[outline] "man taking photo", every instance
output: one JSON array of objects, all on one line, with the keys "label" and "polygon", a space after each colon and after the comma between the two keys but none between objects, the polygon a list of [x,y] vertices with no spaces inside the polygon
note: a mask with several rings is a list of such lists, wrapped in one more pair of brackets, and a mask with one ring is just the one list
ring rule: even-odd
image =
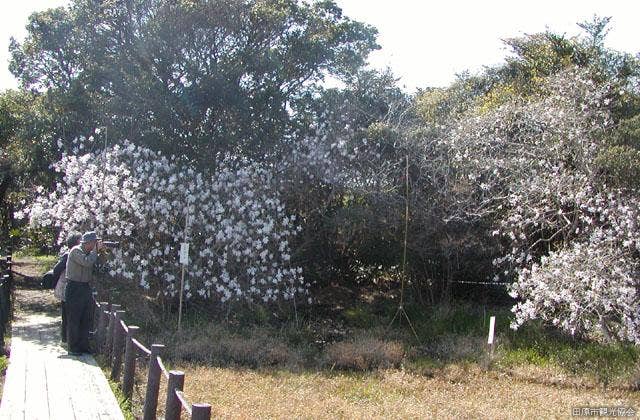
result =
[{"label": "man taking photo", "polygon": [[67,284],[65,290],[65,304],[67,320],[67,332],[68,354],[76,356],[89,352],[89,339],[90,319],[92,308],[91,302],[92,292],[90,283],[93,279],[93,268],[98,259],[98,252],[104,247],[93,230],[83,234],[80,243],[69,250],[66,271]]}]

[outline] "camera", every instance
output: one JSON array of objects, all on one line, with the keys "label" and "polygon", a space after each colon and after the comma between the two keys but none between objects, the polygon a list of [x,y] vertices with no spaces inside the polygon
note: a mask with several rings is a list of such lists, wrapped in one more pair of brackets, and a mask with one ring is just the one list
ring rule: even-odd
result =
[{"label": "camera", "polygon": [[112,248],[118,248],[120,243],[117,241],[101,241],[101,244],[106,248],[114,249]]}]

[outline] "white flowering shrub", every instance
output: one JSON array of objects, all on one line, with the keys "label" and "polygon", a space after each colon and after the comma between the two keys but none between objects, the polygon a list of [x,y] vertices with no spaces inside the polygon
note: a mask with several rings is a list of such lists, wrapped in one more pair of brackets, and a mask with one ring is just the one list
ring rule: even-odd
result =
[{"label": "white flowering shrub", "polygon": [[449,216],[470,221],[489,220],[494,223],[493,236],[503,239],[507,251],[493,262],[500,273],[494,278],[515,279],[510,294],[520,301],[513,309],[516,317],[512,325],[515,329],[528,320],[541,319],[574,334],[587,334],[640,342],[640,304],[638,266],[640,239],[637,191],[612,189],[603,184],[594,158],[605,146],[603,135],[611,125],[608,108],[615,93],[607,83],[595,83],[585,71],[572,70],[551,78],[546,85],[546,95],[525,99],[519,98],[483,114],[467,116],[456,124],[441,142],[455,171],[459,188],[453,192],[458,196]]},{"label": "white flowering shrub", "polygon": [[307,298],[309,285],[305,281],[300,267],[293,266],[291,260],[291,242],[300,229],[295,216],[287,214],[271,172],[255,163],[227,158],[218,165],[213,175],[206,175],[191,168],[174,157],[169,158],[151,150],[125,142],[107,149],[104,153],[90,152],[80,154],[95,141],[91,138],[79,140],[74,154],[66,154],[52,167],[62,178],[52,193],[39,195],[25,211],[33,226],[52,226],[60,229],[60,243],[70,230],[96,229],[103,237],[122,242],[107,264],[109,275],[139,283],[142,288],[162,291],[166,296],[173,297],[179,292],[181,266],[178,258],[181,241],[190,242],[190,260],[185,282],[186,298],[198,297],[222,302],[240,300],[269,302],[281,299]]},{"label": "white flowering shrub", "polygon": [[610,233],[597,229],[586,242],[577,241],[558,251],[552,251],[537,262],[518,270],[518,280],[512,287],[512,296],[524,299],[513,308],[516,315],[514,326],[519,326],[528,320],[541,319],[572,334],[597,333],[607,340],[616,339],[626,340],[636,343],[640,342],[640,300],[638,296],[638,261],[622,247],[612,241]]}]

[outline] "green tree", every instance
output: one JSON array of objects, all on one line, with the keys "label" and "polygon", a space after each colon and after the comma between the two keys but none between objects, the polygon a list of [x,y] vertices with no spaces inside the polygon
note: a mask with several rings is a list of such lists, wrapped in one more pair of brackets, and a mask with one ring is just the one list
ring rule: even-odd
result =
[{"label": "green tree", "polygon": [[28,196],[36,185],[49,185],[52,180],[52,173],[48,170],[49,164],[56,158],[52,154],[54,138],[47,130],[51,123],[43,105],[42,97],[33,93],[8,90],[0,94],[0,244],[9,242],[11,229],[15,226],[13,218],[13,211],[20,206],[20,202]]},{"label": "green tree", "polygon": [[332,0],[306,2],[295,0],[146,0],[114,1],[74,0],[70,7],[50,10],[32,15],[27,27],[29,34],[23,43],[12,41],[12,71],[21,81],[23,88],[48,93],[48,108],[60,116],[60,125],[67,127],[66,138],[85,133],[91,125],[109,126],[109,133],[174,154],[182,154],[203,165],[213,165],[221,154],[229,152],[252,157],[277,156],[284,144],[282,140],[295,130],[298,105],[300,99],[319,89],[319,82],[328,74],[348,80],[362,66],[369,52],[377,47],[373,27],[346,18]]}]

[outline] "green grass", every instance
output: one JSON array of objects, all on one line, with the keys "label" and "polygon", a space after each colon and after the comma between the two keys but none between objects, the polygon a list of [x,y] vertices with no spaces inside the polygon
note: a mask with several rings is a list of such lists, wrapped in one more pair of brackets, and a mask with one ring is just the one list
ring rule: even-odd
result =
[{"label": "green grass", "polygon": [[509,367],[528,364],[543,367],[549,366],[551,362],[549,358],[532,348],[517,348],[519,349],[506,350],[500,361],[502,365]]},{"label": "green grass", "polygon": [[37,248],[29,247],[24,247],[13,251],[14,258],[23,258],[27,257],[32,258],[38,258],[42,257],[46,258],[52,256],[47,253]]},{"label": "green grass", "polygon": [[476,306],[463,302],[454,304],[442,305],[427,309],[415,305],[406,307],[407,313],[420,337],[425,341],[444,335],[458,335],[480,337],[488,335],[490,316],[496,316],[496,331],[507,329],[511,318],[511,314],[508,308],[500,308]]},{"label": "green grass", "polygon": [[[512,317],[508,308],[498,308],[474,306],[468,303],[457,303],[427,308],[420,305],[406,304],[404,308],[409,319],[416,330],[421,341],[425,342],[437,337],[447,335],[459,335],[479,337],[487,335],[489,326],[489,316],[496,316],[496,329],[507,329]],[[397,304],[389,304],[376,308],[362,304],[344,309],[341,315],[347,326],[355,328],[366,329],[388,326],[393,318],[397,311]],[[393,322],[395,327],[401,326],[410,332],[407,320],[404,314],[400,313]]]},{"label": "green grass", "polygon": [[361,305],[350,308],[346,308],[343,312],[342,315],[349,326],[360,328],[372,328],[380,324],[382,320],[377,316],[371,312],[369,308]]},{"label": "green grass", "polygon": [[120,384],[110,379],[110,370],[109,365],[105,356],[100,354],[95,356],[96,361],[98,365],[102,370],[117,401],[125,419],[128,420],[135,420],[136,418],[133,412],[132,403],[130,400],[126,399],[120,388]]},{"label": "green grass", "polygon": [[121,410],[124,416],[125,420],[135,420],[136,418],[133,413],[131,401],[126,399],[120,388],[119,384],[109,379],[109,384],[117,400]]},{"label": "green grass", "polygon": [[14,253],[13,258],[14,260],[23,258],[27,258],[32,261],[35,267],[34,268],[39,272],[44,273],[53,267],[58,260],[58,256],[54,255],[22,255],[19,253]]},{"label": "green grass", "polygon": [[628,380],[636,374],[640,357],[640,349],[630,343],[611,343],[607,344],[578,339],[567,336],[555,330],[545,327],[538,323],[532,323],[521,328],[517,331],[509,331],[504,334],[504,339],[499,349],[500,357],[498,363],[505,367],[510,367],[529,364],[541,367],[554,366],[558,367],[569,374],[593,378],[599,383],[606,386],[615,380]]},{"label": "green grass", "polygon": [[4,375],[8,366],[9,362],[9,358],[6,356],[0,356],[0,374]]},{"label": "green grass", "polygon": [[414,357],[405,362],[404,368],[408,371],[428,377],[433,376],[435,372],[445,367],[446,363],[442,361],[429,357],[420,356],[418,357]]},{"label": "green grass", "polygon": [[546,327],[539,323],[531,323],[514,332],[509,326],[513,316],[508,308],[485,308],[467,303],[438,306],[427,312],[424,308],[409,306],[406,310],[427,350],[427,355],[420,355],[407,362],[411,369],[428,373],[449,362],[482,362],[488,330],[489,316],[496,316],[496,334],[498,346],[496,361],[498,365],[505,368],[530,365],[541,367],[556,367],[571,375],[591,378],[605,386],[615,381],[629,382],[638,372],[638,365],[640,361],[640,348],[628,343],[600,343],[571,337],[555,329]]},{"label": "green grass", "polygon": [[640,351],[634,346],[627,344],[613,344],[605,345],[597,343],[580,343],[579,345],[571,348],[560,348],[558,352],[554,355],[554,361],[569,372],[576,374],[582,374],[593,377],[600,383],[606,386],[615,379],[622,378],[629,378],[636,373],[638,360],[640,360]]}]

